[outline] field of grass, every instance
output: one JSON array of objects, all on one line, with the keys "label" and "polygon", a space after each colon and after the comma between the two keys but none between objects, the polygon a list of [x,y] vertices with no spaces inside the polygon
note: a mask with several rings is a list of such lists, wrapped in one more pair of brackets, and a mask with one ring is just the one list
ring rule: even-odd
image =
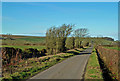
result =
[{"label": "field of grass", "polygon": [[[11,35],[10,38],[12,38],[13,40],[10,39],[5,39],[5,40],[3,40],[1,39],[0,42],[2,42],[2,45],[0,47],[14,47],[14,48],[19,48],[23,50],[28,48],[35,48],[35,49],[42,50],[42,49],[45,49],[45,37],[35,37],[35,36],[15,36],[15,35]],[[8,37],[7,35],[3,35],[3,37]],[[1,44],[1,43],[0,44]]]},{"label": "field of grass", "polygon": [[[22,45],[27,44],[34,45],[32,44],[38,45],[42,45],[40,44],[45,45],[46,42],[45,37],[41,37],[29,36],[21,36],[11,35],[10,37],[14,39],[14,40],[7,39],[2,41],[3,45]],[[114,41],[110,41],[105,39],[99,38],[81,38],[80,40],[84,42],[82,43],[87,42],[95,41],[94,42],[94,43],[99,44],[106,45],[110,45],[116,43]],[[2,36],[4,37],[8,37],[10,36],[4,35]]]},{"label": "field of grass", "polygon": [[[29,48],[34,48],[39,50],[44,49],[45,49],[45,46],[46,42],[45,37],[41,37],[29,36],[21,36],[13,35],[9,36],[7,35],[3,35],[3,37],[12,38],[13,40],[10,39],[0,40],[0,43],[2,40],[2,46],[0,46],[1,47],[10,47],[19,48],[23,50]],[[82,45],[86,44],[86,42],[92,43],[90,42],[93,41],[94,41],[95,46],[96,45],[100,44],[98,45],[110,45],[115,43],[116,42],[105,40],[107,39],[97,38],[82,38],[79,40],[83,41],[82,44]],[[116,49],[118,48],[113,48]],[[111,49],[113,49],[112,47]]]},{"label": "field of grass", "polygon": [[[45,37],[40,37],[26,36],[11,36],[11,37],[13,40],[10,39],[2,40],[2,44],[5,45],[26,45],[24,44],[33,45],[45,45]],[[7,37],[6,35],[5,37]]]},{"label": "field of grass", "polygon": [[120,47],[103,47],[105,48],[112,49],[119,50],[120,52]]},{"label": "field of grass", "polygon": [[93,41],[94,45],[115,45],[117,43],[114,41],[110,41],[105,39],[99,38],[83,38],[79,39],[84,42],[81,42],[84,44],[86,42],[92,43],[90,42]]},{"label": "field of grass", "polygon": [[85,80],[86,81],[89,79],[91,79],[91,80],[92,81],[92,79],[98,79],[101,81],[103,79],[102,75],[102,71],[101,71],[99,63],[95,49],[94,49],[88,61],[87,67],[86,67]]},{"label": "field of grass", "polygon": [[[10,47],[19,48],[23,50],[29,48],[34,48],[39,50],[44,49],[45,49],[45,46],[46,42],[45,37],[41,37],[29,36],[19,36],[11,35],[10,37],[14,39],[13,40],[9,39],[3,40],[0,40],[1,41],[2,41],[2,46],[0,46],[1,47]],[[113,41],[109,41],[104,39],[90,38],[81,38],[81,41],[83,41],[83,45],[87,42],[95,41],[93,42],[96,44],[102,44],[105,45],[103,44],[108,45],[113,43]],[[7,35],[3,35],[3,37],[8,37]]]}]

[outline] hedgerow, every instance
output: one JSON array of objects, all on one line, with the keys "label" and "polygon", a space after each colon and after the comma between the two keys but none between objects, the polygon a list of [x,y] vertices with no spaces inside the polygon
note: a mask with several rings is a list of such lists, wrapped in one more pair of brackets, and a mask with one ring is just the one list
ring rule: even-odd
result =
[{"label": "hedgerow", "polygon": [[2,54],[2,62],[3,66],[11,65],[18,64],[20,60],[22,60],[30,58],[38,57],[45,56],[46,50],[44,49],[40,51],[39,51],[36,49],[31,48],[27,49],[24,50],[26,51],[22,51],[22,49],[9,47],[3,47],[1,52]]},{"label": "hedgerow", "polygon": [[96,48],[101,58],[104,62],[106,66],[112,74],[111,75],[113,79],[118,79],[118,69],[119,67],[120,68],[119,66],[118,68],[118,60],[119,60],[118,55],[119,51],[114,49],[108,49],[103,47],[105,46],[97,46],[97,48]]}]

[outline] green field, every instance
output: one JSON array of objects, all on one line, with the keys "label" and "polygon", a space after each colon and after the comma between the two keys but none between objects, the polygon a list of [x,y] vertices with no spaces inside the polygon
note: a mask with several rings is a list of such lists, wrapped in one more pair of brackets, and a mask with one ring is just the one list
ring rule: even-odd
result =
[{"label": "green field", "polygon": [[[2,45],[0,47],[10,47],[19,48],[23,50],[29,48],[34,48],[40,50],[45,49],[45,37],[40,37],[26,36],[15,36],[13,34],[10,38],[14,39],[13,40],[9,39],[8,38],[4,40],[0,40],[1,43],[2,41]],[[9,37],[6,35],[4,36],[2,37]]]},{"label": "green field", "polygon": [[105,39],[99,38],[81,38],[80,40],[84,42],[82,42],[84,45],[85,42],[89,42],[93,41],[94,45],[113,45],[117,43],[114,41],[110,41]]},{"label": "green field", "polygon": [[[10,37],[7,35],[3,35],[3,37],[7,37],[7,39],[3,40],[0,40],[0,43],[2,41],[2,46],[0,47],[8,47],[21,48],[23,50],[27,48],[35,48],[39,50],[44,49],[42,48],[46,48],[45,47],[46,42],[45,37],[41,37],[29,36],[21,36],[11,35]],[[99,45],[110,45],[115,43],[116,42],[105,40],[107,39],[97,38],[81,38],[80,41],[84,41],[82,43],[83,46],[86,42],[90,42],[91,44],[91,40],[92,42],[93,40],[95,45],[101,44]],[[10,38],[14,39],[13,40],[9,39]]]},{"label": "green field", "polygon": [[[3,45],[22,45],[27,44],[27,43],[31,45],[34,44],[41,45],[42,43],[42,45],[46,43],[45,37],[41,37],[29,36],[18,36],[12,35],[9,37],[15,39],[14,40],[6,39],[7,40],[2,40]],[[102,38],[96,38],[92,37],[94,38],[80,38],[81,42],[82,40],[84,44],[84,42],[88,42],[95,41],[93,42],[97,44],[108,45],[116,43],[114,41],[110,41]],[[3,35],[3,37],[8,37],[7,35]],[[0,39],[0,41],[1,41],[1,40]]]},{"label": "green field", "polygon": [[[2,40],[2,45],[27,45],[25,44],[30,45],[45,45],[45,37],[40,37],[26,36],[11,36],[10,38],[14,39],[13,40],[9,39]],[[8,36],[3,36],[6,37]]]},{"label": "green field", "polygon": [[17,38],[17,40],[24,41],[32,43],[45,43],[45,38],[41,38],[31,37],[27,37],[25,38]]},{"label": "green field", "polygon": [[112,49],[119,50],[120,52],[120,47],[103,47],[105,48]]}]

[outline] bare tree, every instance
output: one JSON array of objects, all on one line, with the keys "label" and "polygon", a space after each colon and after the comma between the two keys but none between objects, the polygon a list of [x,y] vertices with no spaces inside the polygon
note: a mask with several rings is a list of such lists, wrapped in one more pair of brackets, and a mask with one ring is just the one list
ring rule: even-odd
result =
[{"label": "bare tree", "polygon": [[87,37],[89,33],[88,34],[88,29],[86,28],[81,28],[74,31],[74,36],[77,37]]},{"label": "bare tree", "polygon": [[83,37],[87,37],[89,35],[88,30],[87,28],[79,28],[81,29],[77,29],[75,30],[73,35],[75,36],[75,46],[76,48],[83,47],[81,46],[83,41],[82,40]]}]

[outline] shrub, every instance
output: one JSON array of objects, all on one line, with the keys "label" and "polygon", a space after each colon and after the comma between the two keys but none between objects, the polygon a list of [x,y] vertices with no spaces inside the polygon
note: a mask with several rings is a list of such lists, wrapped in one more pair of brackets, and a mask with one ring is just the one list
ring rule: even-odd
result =
[{"label": "shrub", "polygon": [[73,49],[74,47],[74,39],[75,41],[74,37],[69,37],[68,39],[67,37],[66,44],[66,48],[69,49]]},{"label": "shrub", "polygon": [[80,48],[84,48],[81,44]]},{"label": "shrub", "polygon": [[36,57],[40,57],[41,56],[39,51],[37,49],[29,48],[27,49],[25,49],[24,53],[23,58],[27,59],[28,58]]},{"label": "shrub", "polygon": [[21,59],[22,54],[22,50],[17,48],[16,49],[11,47],[6,47],[2,48],[2,60],[3,58],[2,62],[3,66],[6,65],[11,64],[9,63],[13,63],[13,64],[17,62]]},{"label": "shrub", "polygon": [[42,49],[41,52],[41,56],[45,56],[46,54],[44,53],[47,53],[46,49]]}]

